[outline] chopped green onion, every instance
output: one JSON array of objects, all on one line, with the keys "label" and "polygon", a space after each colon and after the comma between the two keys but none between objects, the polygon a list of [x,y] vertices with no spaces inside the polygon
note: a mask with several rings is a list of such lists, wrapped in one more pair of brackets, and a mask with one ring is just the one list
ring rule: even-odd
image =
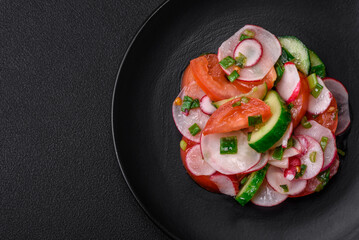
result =
[{"label": "chopped green onion", "polygon": [[240,184],[243,185],[247,182],[248,178],[247,176],[245,177],[241,180]]},{"label": "chopped green onion", "polygon": [[309,86],[310,90],[312,90],[318,83],[317,77],[315,73],[313,73],[307,77],[307,79]]},{"label": "chopped green onion", "polygon": [[245,39],[252,38],[244,34],[241,34],[239,41],[240,40],[241,41]]},{"label": "chopped green onion", "polygon": [[324,64],[319,64],[321,65],[311,66],[311,72],[314,73],[322,78],[324,78],[326,75],[325,67]]},{"label": "chopped green onion", "polygon": [[275,87],[281,79],[283,75],[284,71],[284,67],[282,63],[278,61],[277,62],[275,65],[275,69],[277,74],[277,78],[275,82]]},{"label": "chopped green onion", "polygon": [[239,76],[238,72],[235,70],[227,77],[230,82],[232,82],[236,80]]},{"label": "chopped green onion", "polygon": [[182,103],[181,110],[183,112],[190,111],[188,110],[196,108],[200,106],[199,100],[197,99],[193,100],[192,98],[188,96],[184,96]]},{"label": "chopped green onion", "polygon": [[246,56],[241,53],[238,54],[240,55],[235,58],[236,64],[238,66],[241,68],[243,68],[246,63],[247,59]]},{"label": "chopped green onion", "polygon": [[312,89],[311,94],[314,98],[317,98],[320,94],[323,88],[323,86],[318,83],[317,83],[315,87]]},{"label": "chopped green onion", "polygon": [[280,185],[281,189],[282,188],[284,192],[288,192],[289,190],[287,185]]},{"label": "chopped green onion", "polygon": [[336,111],[335,111],[333,116],[332,119],[335,120],[336,120],[338,113],[339,110],[337,108]]},{"label": "chopped green onion", "polygon": [[344,156],[345,156],[345,152],[342,150],[337,148],[337,151],[339,155]]},{"label": "chopped green onion", "polygon": [[317,152],[315,151],[313,152],[311,152],[309,157],[311,162],[315,163],[316,161],[316,156]]},{"label": "chopped green onion", "polygon": [[236,154],[238,150],[237,147],[237,138],[236,136],[232,136],[230,137],[222,137],[220,140],[220,154]]},{"label": "chopped green onion", "polygon": [[277,147],[276,147],[272,155],[273,158],[278,160],[282,160],[283,155],[284,151],[284,148],[281,146]]},{"label": "chopped green onion", "polygon": [[293,105],[295,104],[291,103],[287,106],[288,110],[290,110],[295,106]]},{"label": "chopped green onion", "polygon": [[248,125],[251,126],[256,126],[254,125],[262,123],[262,115],[259,115],[255,116],[249,116],[248,119]]},{"label": "chopped green onion", "polygon": [[327,145],[328,139],[328,137],[323,136],[321,139],[320,144],[322,148],[323,152],[324,151]]},{"label": "chopped green onion", "polygon": [[313,119],[315,119],[320,115],[312,115]]},{"label": "chopped green onion", "polygon": [[241,106],[241,101],[240,100],[232,104],[232,107]]},{"label": "chopped green onion", "polygon": [[241,35],[239,40],[242,41],[242,40],[250,38],[254,38],[255,34],[253,31],[249,30],[245,30]]},{"label": "chopped green onion", "polygon": [[308,128],[307,129],[312,127],[311,123],[307,121],[307,117],[305,115],[301,120],[301,124],[304,128]]},{"label": "chopped green onion", "polygon": [[317,192],[321,191],[324,187],[329,181],[330,175],[330,169],[326,169],[328,170],[322,172],[317,175],[317,179],[321,182],[316,188],[315,191]]},{"label": "chopped green onion", "polygon": [[257,92],[258,88],[257,86],[256,86],[252,88],[252,92],[255,93],[253,92]]},{"label": "chopped green onion", "polygon": [[295,145],[295,141],[294,138],[290,137],[287,142],[287,148],[286,146],[287,149],[293,147]]},{"label": "chopped green onion", "polygon": [[250,141],[252,133],[253,132],[248,132],[247,139],[249,141]]},{"label": "chopped green onion", "polygon": [[191,105],[191,109],[192,109],[200,107],[200,104],[199,99],[194,99]]},{"label": "chopped green onion", "polygon": [[197,135],[201,130],[199,126],[198,127],[197,123],[194,123],[190,128],[189,126],[189,131],[193,137],[194,136]]},{"label": "chopped green onion", "polygon": [[232,57],[228,56],[226,58],[222,59],[219,63],[222,67],[226,69],[234,65],[235,64],[235,60]]},{"label": "chopped green onion", "polygon": [[308,165],[302,164],[300,168],[300,172],[297,172],[295,176],[296,180],[297,179],[303,176],[306,170],[307,166]]},{"label": "chopped green onion", "polygon": [[249,102],[249,98],[245,97],[242,97],[241,100],[242,103],[248,103]]},{"label": "chopped green onion", "polygon": [[187,145],[187,143],[183,140],[181,140],[180,143],[180,148],[184,151],[186,151]]}]

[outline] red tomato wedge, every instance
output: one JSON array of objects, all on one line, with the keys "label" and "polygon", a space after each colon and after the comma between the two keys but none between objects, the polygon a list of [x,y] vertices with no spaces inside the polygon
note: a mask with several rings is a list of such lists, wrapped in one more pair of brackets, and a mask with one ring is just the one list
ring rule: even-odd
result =
[{"label": "red tomato wedge", "polygon": [[233,107],[232,105],[236,102],[241,101],[241,97],[232,100],[226,103],[221,106],[212,114],[207,123],[203,131],[204,135],[216,133],[223,133],[235,131],[249,127],[248,122],[248,117],[253,116],[262,115],[262,121],[265,122],[270,118],[272,114],[269,106],[265,104],[262,100],[255,98],[248,98],[249,101],[246,103],[241,103],[241,105]]},{"label": "red tomato wedge", "polygon": [[308,119],[309,120],[313,120],[317,122],[323,126],[331,130],[334,135],[337,128],[338,122],[338,110],[336,101],[334,97],[333,97],[329,106],[327,110],[321,114],[314,116],[311,114],[307,113],[306,115]]},{"label": "red tomato wedge", "polygon": [[191,67],[190,68],[190,64],[185,70],[182,77],[181,89],[185,88],[186,86],[186,94],[194,99],[199,99],[203,96],[203,92],[202,90],[197,83],[193,75]]},{"label": "red tomato wedge", "polygon": [[276,73],[273,67],[267,75],[261,81],[251,82],[239,81],[237,80],[231,83],[227,78],[225,73],[219,64],[218,60],[217,55],[213,54],[209,54],[197,58],[192,60],[190,63],[191,70],[195,80],[199,86],[206,94],[213,101],[217,101],[230,98],[245,93],[249,92],[252,88],[266,82],[269,89],[272,87],[276,78]]},{"label": "red tomato wedge", "polygon": [[306,114],[308,106],[310,90],[308,85],[308,81],[307,80],[302,73],[299,72],[300,79],[301,83],[300,91],[297,98],[292,102],[293,104],[293,108],[292,106],[291,112],[293,123],[293,128],[294,128],[298,125],[305,114]]}]

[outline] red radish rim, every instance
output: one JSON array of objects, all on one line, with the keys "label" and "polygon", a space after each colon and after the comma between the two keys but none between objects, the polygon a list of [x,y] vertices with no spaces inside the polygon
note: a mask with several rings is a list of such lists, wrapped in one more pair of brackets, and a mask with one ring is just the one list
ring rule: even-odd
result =
[{"label": "red radish rim", "polygon": [[265,167],[269,160],[269,155],[267,152],[265,157],[264,155],[264,160],[262,163],[261,159],[262,161],[262,155],[258,163],[249,169],[241,173],[244,174],[251,173],[255,171],[257,171]]},{"label": "red radish rim", "polygon": [[301,83],[299,74],[297,69],[294,63],[290,62],[288,62],[284,64],[284,71],[283,75],[281,79],[277,85],[277,91],[278,93],[283,99],[287,104],[291,102],[296,99],[299,93],[301,87]]},{"label": "red radish rim", "polygon": [[[217,171],[211,167],[208,163],[204,161],[200,148],[200,144],[198,144],[193,146],[188,150],[185,160],[188,170],[189,171],[195,176],[210,176],[212,175]],[[203,173],[203,170],[199,170],[195,171],[194,170],[192,167],[192,166],[188,160],[192,151],[199,151],[199,152],[201,155],[202,159],[207,166],[208,164],[207,169],[208,167],[206,174],[199,174],[197,173],[202,171],[202,173]]]},{"label": "red radish rim", "polygon": [[345,91],[348,96],[348,103],[347,101],[348,107],[348,111],[349,119],[348,121],[341,131],[336,131],[335,134],[337,136],[342,134],[347,131],[347,130],[349,127],[351,123],[350,113],[349,102],[349,95],[348,91],[344,85],[343,83],[336,79],[329,77],[325,77],[327,78],[323,78],[323,82],[325,83],[325,81],[333,81],[341,85],[343,87],[341,88],[345,90]]},{"label": "red radish rim", "polygon": [[254,63],[250,65],[245,65],[244,68],[246,68],[251,67],[255,65],[259,62],[262,57],[263,53],[263,48],[261,43],[257,40],[253,38],[247,38],[249,39],[245,39],[241,41],[240,41],[234,49],[233,53],[233,57],[234,59],[236,58],[235,54],[237,50],[237,49],[241,43],[248,41],[255,41],[257,45],[258,44],[260,51],[260,55],[259,55]]}]

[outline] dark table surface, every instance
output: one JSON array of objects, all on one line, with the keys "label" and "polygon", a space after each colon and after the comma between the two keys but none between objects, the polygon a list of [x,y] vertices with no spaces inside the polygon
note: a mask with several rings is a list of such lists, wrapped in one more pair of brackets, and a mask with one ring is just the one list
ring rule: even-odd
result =
[{"label": "dark table surface", "polygon": [[0,5],[0,110],[1,114],[0,201],[0,239],[66,239],[70,238],[117,239],[168,239],[165,234],[153,224],[136,202],[125,182],[118,165],[112,140],[111,129],[111,103],[113,90],[119,65],[132,38],[149,15],[161,4],[162,0],[133,1],[129,0],[88,0],[84,1],[50,0],[1,0]]}]

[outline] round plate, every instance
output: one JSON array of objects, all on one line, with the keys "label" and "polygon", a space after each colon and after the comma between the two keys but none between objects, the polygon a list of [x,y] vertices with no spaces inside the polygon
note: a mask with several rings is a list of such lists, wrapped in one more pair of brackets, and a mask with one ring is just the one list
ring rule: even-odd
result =
[{"label": "round plate", "polygon": [[[188,239],[356,239],[359,235],[359,211],[357,207],[359,200],[359,189],[357,156],[359,152],[356,134],[357,122],[352,123],[353,130],[348,139],[348,151],[339,171],[323,191],[309,196],[295,199],[289,199],[277,207],[269,208],[258,207],[250,203],[243,207],[236,203],[234,199],[223,195],[207,192],[190,179],[181,163],[179,144],[181,137],[172,119],[171,108],[173,101],[179,92],[181,75],[190,60],[206,52],[216,52],[221,43],[246,24],[253,24],[261,26],[278,36],[285,35],[295,35],[317,53],[326,65],[329,76],[339,79],[348,88],[351,106],[359,105],[359,94],[355,94],[354,90],[359,88],[358,76],[359,54],[357,41],[359,37],[358,24],[358,5],[354,0],[343,4],[339,1],[264,1],[259,0],[243,1],[234,0],[230,1],[172,1],[165,4],[147,21],[136,36],[127,53],[119,71],[113,102],[113,134],[120,165],[127,182],[134,195],[147,214],[166,232],[174,238]],[[357,110],[353,115],[353,119],[357,119]]]}]

